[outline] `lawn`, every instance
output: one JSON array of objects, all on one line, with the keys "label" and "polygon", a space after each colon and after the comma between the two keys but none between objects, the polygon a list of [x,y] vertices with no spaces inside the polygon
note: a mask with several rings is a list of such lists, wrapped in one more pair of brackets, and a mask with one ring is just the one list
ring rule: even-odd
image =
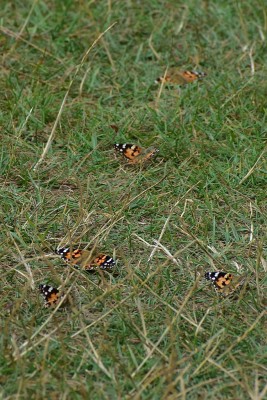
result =
[{"label": "lawn", "polygon": [[[1,303],[0,398],[7,399],[98,399],[265,400],[267,395],[266,288],[267,257],[266,238],[266,171],[267,13],[264,1],[229,2],[221,1],[79,1],[35,1],[3,1],[0,30],[1,56],[1,209]],[[67,264],[55,253],[55,249],[66,245],[77,246],[112,256],[116,261],[114,272],[86,273]],[[221,271],[245,277],[245,285],[231,296],[221,296],[204,277],[206,271]],[[128,143],[160,150],[147,162],[132,165],[121,155],[114,152],[114,143]],[[173,69],[206,72],[205,78],[186,85],[156,85],[155,80]],[[63,307],[46,308],[38,289],[40,283],[60,288],[69,300]]]}]

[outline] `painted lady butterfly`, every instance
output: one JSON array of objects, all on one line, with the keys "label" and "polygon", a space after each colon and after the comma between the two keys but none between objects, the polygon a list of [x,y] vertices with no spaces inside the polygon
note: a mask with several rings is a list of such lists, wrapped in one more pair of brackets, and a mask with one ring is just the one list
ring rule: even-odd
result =
[{"label": "painted lady butterfly", "polygon": [[60,292],[58,289],[53,287],[49,285],[44,284],[40,284],[39,287],[41,294],[44,298],[45,302],[45,307],[48,308],[52,306],[54,306],[55,307],[59,301],[61,297]]},{"label": "painted lady butterfly", "polygon": [[93,272],[97,270],[97,269],[111,271],[115,265],[115,260],[109,256],[104,254],[100,254],[96,257],[92,257],[91,251],[79,249],[74,249],[71,251],[70,247],[64,247],[56,250],[56,253],[61,256],[62,259],[78,269],[89,272]]},{"label": "painted lady butterfly", "polygon": [[207,75],[207,74],[203,72],[193,71],[181,71],[171,70],[165,75],[167,76],[162,76],[156,79],[155,83],[159,83],[177,85],[183,85],[194,82],[195,81],[201,79]]},{"label": "painted lady butterfly", "polygon": [[221,271],[216,271],[218,272],[206,272],[205,274],[205,278],[213,283],[215,290],[224,296],[227,296],[231,294],[236,290],[239,288],[241,288],[244,283],[246,278],[243,276],[234,276],[230,273],[226,273]]},{"label": "painted lady butterfly", "polygon": [[132,144],[115,144],[114,147],[116,151],[120,153],[127,159],[129,163],[134,164],[142,163],[147,161],[151,159],[159,150],[153,147],[147,148],[149,149],[144,149],[136,145]]}]

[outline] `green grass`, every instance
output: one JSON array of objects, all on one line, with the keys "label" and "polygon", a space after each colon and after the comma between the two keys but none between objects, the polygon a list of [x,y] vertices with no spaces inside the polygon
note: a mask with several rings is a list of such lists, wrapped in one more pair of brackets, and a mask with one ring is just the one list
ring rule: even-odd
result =
[{"label": "green grass", "polygon": [[[218,399],[264,399],[266,395],[266,326],[265,322],[267,257],[266,252],[266,54],[267,23],[266,6],[263,1],[231,2],[153,1],[147,2],[72,2],[4,2],[0,41],[2,50],[0,115],[1,131],[1,323],[0,378],[2,399]],[[116,275],[83,275],[67,267],[53,252],[56,247],[69,243],[94,247],[115,257],[117,261]],[[221,270],[248,275],[248,286],[237,298],[220,298],[203,278],[204,271]],[[126,142],[158,147],[160,153],[153,162],[143,167],[131,167],[114,155],[113,143]],[[180,88],[164,88],[160,95],[154,81],[168,67],[206,71],[205,80]],[[44,308],[38,290],[39,283],[63,286],[73,299],[70,307],[54,312]],[[42,162],[35,168],[50,137],[52,142]],[[113,22],[117,22],[103,37],[98,38]],[[97,42],[81,64],[83,57],[97,38]],[[119,127],[117,134],[111,127],[112,123]]]}]

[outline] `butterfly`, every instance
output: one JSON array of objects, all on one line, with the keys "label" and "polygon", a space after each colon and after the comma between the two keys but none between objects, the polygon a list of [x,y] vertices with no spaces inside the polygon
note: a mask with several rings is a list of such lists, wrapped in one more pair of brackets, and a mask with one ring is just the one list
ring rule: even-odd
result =
[{"label": "butterfly", "polygon": [[96,256],[97,257],[92,256],[91,252],[87,250],[83,250],[78,248],[71,250],[70,247],[65,247],[56,249],[56,254],[60,255],[63,260],[70,264],[77,269],[81,269],[81,270],[89,272],[93,272],[97,270],[97,269],[111,271],[115,265],[115,260],[109,256],[104,254],[100,254]]},{"label": "butterfly", "polygon": [[155,83],[177,85],[183,85],[194,82],[195,81],[201,79],[207,75],[207,74],[203,72],[193,71],[178,71],[174,69],[172,69],[164,76],[162,76],[156,79]]},{"label": "butterfly", "polygon": [[213,283],[215,290],[224,296],[227,296],[231,294],[238,289],[241,288],[244,283],[246,278],[243,276],[234,276],[230,273],[227,273],[222,271],[219,271],[215,272],[206,272],[205,274],[205,278]]},{"label": "butterfly", "polygon": [[159,150],[153,147],[148,148],[144,149],[137,145],[131,144],[115,144],[114,146],[115,150],[121,154],[127,159],[129,163],[134,164],[142,163],[147,161],[151,159]]},{"label": "butterfly", "polygon": [[51,307],[55,307],[60,300],[62,296],[60,293],[59,289],[56,288],[52,286],[44,284],[40,284],[39,286],[39,290],[41,294],[44,298],[45,302],[45,307],[47,308]]}]

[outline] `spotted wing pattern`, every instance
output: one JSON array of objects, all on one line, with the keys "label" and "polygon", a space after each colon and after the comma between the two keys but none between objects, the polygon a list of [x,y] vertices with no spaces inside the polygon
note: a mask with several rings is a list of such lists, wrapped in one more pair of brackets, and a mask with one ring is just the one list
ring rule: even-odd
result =
[{"label": "spotted wing pattern", "polygon": [[133,144],[118,144],[118,143],[114,145],[115,150],[120,153],[127,159],[130,161],[132,161],[141,154],[142,150],[141,147],[138,146]]},{"label": "spotted wing pattern", "polygon": [[94,271],[98,269],[98,268],[102,270],[112,270],[115,265],[115,262],[113,258],[109,256],[102,254],[101,254],[94,258],[91,263],[84,266],[83,267],[84,270],[89,271]]},{"label": "spotted wing pattern", "polygon": [[55,307],[59,301],[61,296],[58,289],[52,286],[44,284],[40,284],[39,286],[39,290],[41,294],[44,298],[45,302],[45,307],[47,308],[55,306],[53,307]]},{"label": "spotted wing pattern", "polygon": [[151,159],[158,151],[158,149],[151,147],[147,149],[144,149],[137,145],[131,144],[120,144],[118,143],[114,145],[115,151],[119,152],[121,154],[127,159],[129,163],[134,164],[142,163],[147,161]]},{"label": "spotted wing pattern", "polygon": [[64,248],[57,249],[56,252],[58,254],[62,257],[63,260],[69,263],[76,268],[87,271],[92,272],[96,271],[97,269],[111,271],[115,265],[115,260],[109,256],[104,254],[100,254],[93,258],[89,250],[75,249],[71,250],[70,247],[62,247]]},{"label": "spotted wing pattern", "polygon": [[217,292],[225,296],[227,296],[235,291],[240,288],[244,284],[245,278],[244,276],[234,276],[230,273],[227,273],[222,271],[219,271],[215,272],[207,272],[205,273],[205,277],[206,279],[211,281],[212,282],[214,287]]}]

